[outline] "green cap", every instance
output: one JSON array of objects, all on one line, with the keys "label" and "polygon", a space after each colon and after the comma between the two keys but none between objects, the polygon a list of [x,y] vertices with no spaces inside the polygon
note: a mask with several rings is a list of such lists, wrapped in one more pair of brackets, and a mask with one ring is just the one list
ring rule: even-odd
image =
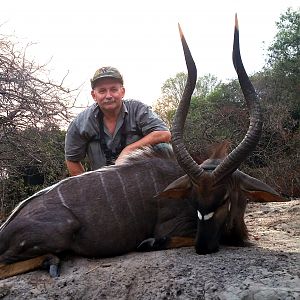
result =
[{"label": "green cap", "polygon": [[94,88],[95,84],[98,79],[105,78],[114,78],[120,81],[121,84],[123,84],[123,80],[122,76],[119,71],[116,68],[109,66],[105,67],[102,67],[96,71],[93,77],[90,81],[91,83],[91,87]]}]

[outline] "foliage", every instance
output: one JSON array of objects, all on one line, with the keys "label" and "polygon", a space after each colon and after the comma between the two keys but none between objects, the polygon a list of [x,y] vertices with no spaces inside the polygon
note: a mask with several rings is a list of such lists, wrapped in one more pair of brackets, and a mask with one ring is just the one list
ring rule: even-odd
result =
[{"label": "foliage", "polygon": [[265,116],[265,156],[267,167],[263,170],[258,170],[261,176],[279,188],[284,193],[289,195],[300,196],[300,155],[299,151],[300,147],[300,43],[300,10],[292,10],[290,7],[286,12],[281,15],[279,20],[276,24],[278,31],[271,46],[268,49],[268,59],[267,66],[261,74],[257,74],[257,77],[265,104],[266,113]]},{"label": "foliage", "polygon": [[[290,196],[300,196],[300,134],[299,130],[300,116],[300,12],[289,9],[281,16],[277,25],[278,31],[272,44],[268,49],[268,59],[267,64],[263,70],[253,75],[251,80],[260,98],[263,111],[264,123],[263,133],[259,144],[253,153],[241,167],[246,172],[268,183],[283,194]],[[199,163],[208,157],[211,146],[224,140],[230,140],[233,148],[237,146],[244,136],[248,128],[248,111],[237,79],[227,83],[212,84],[210,89],[206,90],[202,95],[197,91],[193,96],[188,116],[186,121],[184,137],[188,149]],[[157,111],[160,115],[169,109],[169,105],[163,106],[164,99],[163,97]],[[184,90],[181,84],[173,94],[169,91],[173,85],[169,84],[168,95],[173,97]],[[177,106],[172,105],[172,117]],[[165,81],[172,84],[174,79]],[[185,78],[181,73],[180,78]],[[172,124],[170,119],[167,124]]]},{"label": "foliage", "polygon": [[[171,127],[172,122],[174,114],[182,96],[187,78],[187,74],[181,72],[176,74],[174,78],[167,79],[161,88],[162,95],[154,104],[154,111],[159,114],[161,118],[165,121],[168,126]],[[196,86],[193,95],[199,99],[203,99],[216,87],[220,84],[220,83],[216,77],[210,74],[208,74],[197,79]]]},{"label": "foliage", "polygon": [[[261,103],[264,119],[264,125],[261,139],[256,149],[240,168],[253,176],[254,176],[268,183],[282,193],[289,196],[300,196],[300,155],[299,151],[300,147],[300,134],[298,125],[292,117],[289,110],[291,108],[285,103],[271,103],[267,97],[261,99]],[[227,84],[223,84],[206,98],[205,101],[200,101],[196,98],[192,99],[191,108],[186,123],[184,135],[187,147],[193,156],[200,162],[207,158],[209,154],[211,146],[224,140],[230,140],[232,148],[236,147],[243,138],[248,128],[248,110],[245,106],[243,96],[239,89],[237,89],[237,81],[233,81]],[[265,95],[266,93],[262,84],[265,80],[264,74],[260,74],[253,77],[252,81],[259,95]]]},{"label": "foliage", "polygon": [[[54,126],[51,128],[28,128],[13,138],[15,144],[10,147],[6,144],[6,153],[11,155],[11,161],[7,162],[7,168],[1,174],[0,182],[1,194],[1,213],[5,214],[12,210],[15,205],[21,200],[26,198],[42,188],[50,185],[65,177],[66,173],[64,163],[64,138],[65,132]],[[26,144],[27,148],[35,148],[34,159],[30,154],[15,148],[14,145],[22,145]]]},{"label": "foliage", "polygon": [[288,102],[291,114],[295,120],[300,120],[300,10],[293,10],[289,8],[287,11],[280,16],[280,20],[276,23],[278,31],[271,46],[268,49],[268,62],[265,71],[269,78],[268,82],[269,90],[271,91],[270,95],[274,102],[280,102],[284,103]]},{"label": "foliage", "polygon": [[275,69],[280,68],[285,71],[287,75],[297,72],[299,75],[299,68],[297,68],[297,64],[299,66],[300,40],[300,9],[293,11],[290,7],[287,11],[280,16],[280,20],[276,24],[278,31],[274,39],[273,43],[269,46],[268,51],[268,63],[271,67]]}]

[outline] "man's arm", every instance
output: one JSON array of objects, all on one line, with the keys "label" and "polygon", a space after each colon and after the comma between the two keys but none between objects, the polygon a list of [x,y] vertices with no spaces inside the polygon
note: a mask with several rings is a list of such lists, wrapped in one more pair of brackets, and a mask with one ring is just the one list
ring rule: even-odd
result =
[{"label": "man's arm", "polygon": [[71,176],[74,176],[79,175],[85,172],[83,165],[82,166],[81,162],[75,162],[67,160],[66,159],[66,164],[69,172]]},{"label": "man's arm", "polygon": [[78,128],[77,123],[79,117],[71,122],[68,128],[65,138],[65,157],[66,165],[70,175],[73,176],[79,175],[85,172],[85,170],[81,162],[84,158],[86,154],[86,147],[87,141],[80,132]]},{"label": "man's arm", "polygon": [[154,131],[145,136],[139,140],[125,147],[120,154],[116,162],[116,163],[120,163],[122,158],[123,158],[130,153],[139,148],[145,146],[149,145],[153,145],[161,143],[165,143],[169,142],[171,138],[171,134],[170,131],[165,130],[167,131]]}]

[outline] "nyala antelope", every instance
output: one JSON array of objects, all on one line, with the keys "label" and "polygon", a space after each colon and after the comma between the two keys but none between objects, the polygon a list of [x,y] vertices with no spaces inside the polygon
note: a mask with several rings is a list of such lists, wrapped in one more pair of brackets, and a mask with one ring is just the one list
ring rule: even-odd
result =
[{"label": "nyala antelope", "polygon": [[209,159],[198,165],[192,158],[184,145],[182,135],[189,104],[197,80],[197,70],[181,29],[180,33],[188,72],[188,77],[184,93],[176,113],[172,130],[172,148],[147,148],[139,150],[121,164],[107,167],[63,180],[36,193],[19,204],[0,228],[0,279],[28,271],[43,265],[47,265],[51,276],[59,276],[59,254],[66,251],[87,257],[103,257],[119,255],[136,250],[143,251],[165,249],[187,246],[194,246],[198,254],[207,254],[217,251],[220,243],[243,246],[248,242],[247,230],[244,221],[244,215],[247,199],[259,201],[284,201],[275,190],[258,180],[238,170],[240,165],[257,145],[261,134],[262,126],[261,110],[257,96],[244,68],[240,57],[238,24],[236,19],[233,50],[233,63],[250,112],[250,124],[244,140],[227,156],[224,144],[219,147]]}]

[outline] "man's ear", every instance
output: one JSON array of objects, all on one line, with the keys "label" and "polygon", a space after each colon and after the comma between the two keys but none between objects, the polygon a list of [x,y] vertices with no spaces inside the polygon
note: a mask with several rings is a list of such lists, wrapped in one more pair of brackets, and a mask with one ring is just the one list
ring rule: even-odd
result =
[{"label": "man's ear", "polygon": [[184,175],[171,183],[171,184],[167,186],[165,190],[158,194],[157,196],[176,199],[181,199],[186,198],[192,186],[190,178],[189,179],[188,175]]},{"label": "man's ear", "polygon": [[122,91],[122,99],[125,95],[125,91],[126,91],[124,86],[121,87]]},{"label": "man's ear", "polygon": [[96,98],[95,96],[95,92],[93,88],[91,91],[91,95],[95,102],[96,101],[95,97]]}]

